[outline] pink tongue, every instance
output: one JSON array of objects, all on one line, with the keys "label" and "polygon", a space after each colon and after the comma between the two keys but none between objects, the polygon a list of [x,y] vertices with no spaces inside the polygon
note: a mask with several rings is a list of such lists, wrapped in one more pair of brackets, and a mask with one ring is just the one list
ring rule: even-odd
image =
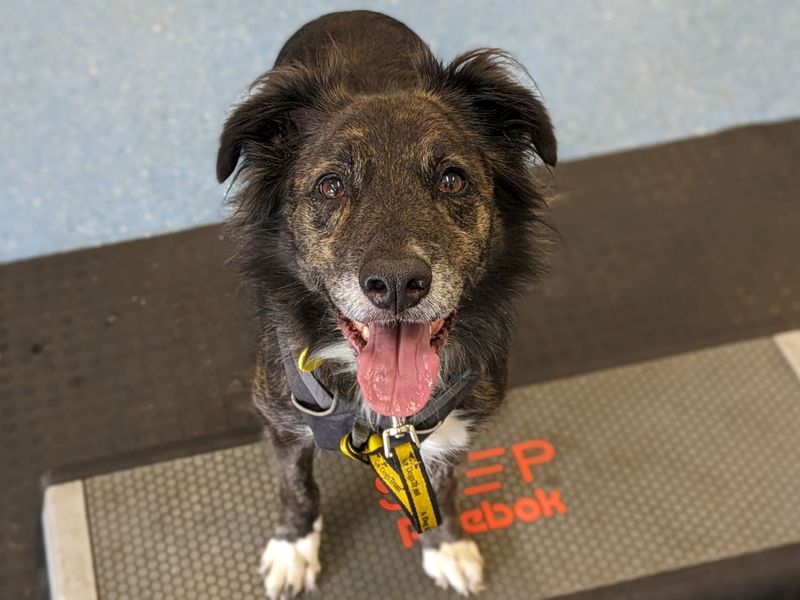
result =
[{"label": "pink tongue", "polygon": [[358,380],[366,401],[372,410],[385,416],[403,417],[412,415],[420,411],[430,398],[438,374],[440,363],[438,355],[430,343],[430,329],[428,323],[411,324],[407,323],[393,324],[369,323],[369,338],[366,346],[358,355]]}]

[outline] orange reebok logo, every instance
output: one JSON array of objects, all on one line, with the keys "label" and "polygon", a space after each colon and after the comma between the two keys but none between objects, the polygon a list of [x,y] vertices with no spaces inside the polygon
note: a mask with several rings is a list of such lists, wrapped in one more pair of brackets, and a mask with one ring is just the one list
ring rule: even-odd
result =
[{"label": "orange reebok logo", "polygon": [[[531,492],[523,495],[512,501],[500,501],[502,497],[493,502],[485,499],[462,511],[460,518],[462,527],[466,533],[475,534],[508,527],[516,522],[533,523],[543,518],[549,519],[557,514],[563,515],[567,513],[567,508],[558,489],[547,490],[533,485]],[[503,490],[504,482],[501,475],[505,470],[504,461],[508,462],[506,448],[496,447],[469,453],[468,460],[470,467],[465,474],[470,483],[462,490],[465,497],[472,498]],[[555,450],[552,444],[543,439],[534,439],[512,444],[510,451],[511,456],[524,483],[533,484],[534,476],[532,467],[550,462],[555,456]],[[407,517],[399,517],[396,524],[401,542],[405,548],[411,548],[418,537]],[[380,480],[375,478],[375,489],[383,495],[377,502],[385,510],[395,512],[403,509],[388,497],[388,490]]]}]

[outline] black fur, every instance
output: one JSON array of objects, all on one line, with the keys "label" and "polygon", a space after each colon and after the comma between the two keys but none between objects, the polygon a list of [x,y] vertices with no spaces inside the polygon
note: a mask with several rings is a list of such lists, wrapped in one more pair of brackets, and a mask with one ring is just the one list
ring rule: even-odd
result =
[{"label": "black fur", "polygon": [[[343,339],[336,320],[335,279],[356,268],[369,252],[394,252],[399,246],[398,232],[408,231],[463,280],[454,307],[458,318],[441,353],[443,379],[458,373],[465,364],[479,365],[484,375],[462,409],[476,428],[499,406],[505,390],[507,355],[513,326],[514,300],[542,271],[547,235],[541,216],[546,201],[529,167],[537,159],[551,167],[557,160],[556,142],[549,116],[538,96],[520,82],[529,78],[524,69],[503,51],[487,49],[465,53],[446,66],[435,59],[428,48],[411,30],[389,17],[365,11],[327,15],[303,27],[286,43],[273,69],[255,81],[251,94],[229,116],[220,139],[216,173],[221,182],[234,176],[230,195],[235,211],[226,228],[236,247],[232,261],[253,290],[262,335],[253,397],[280,461],[283,514],[278,536],[293,539],[307,535],[318,512],[318,492],[311,476],[311,442],[289,400],[289,392],[276,346],[279,335],[293,348],[317,348]],[[399,172],[389,153],[401,152],[407,136],[409,148],[428,150],[433,161],[456,135],[464,154],[456,157],[470,167],[475,183],[463,199],[443,204],[424,195],[427,167],[415,174]],[[321,201],[303,186],[314,169],[332,159],[321,139],[342,142],[349,185],[360,193],[345,208]],[[422,539],[432,546],[459,537],[451,466],[436,465],[434,471],[446,525]],[[408,194],[409,210],[398,207],[396,198],[375,193],[376,177],[391,181],[393,189],[423,190]],[[330,387],[349,394],[356,388],[353,373],[330,370],[322,374]],[[368,101],[369,119],[345,118],[354,103]],[[383,128],[394,128],[391,148],[379,134]],[[405,113],[405,96],[418,103]],[[371,141],[360,146],[346,143],[365,137]],[[428,133],[402,123],[421,123]],[[358,230],[371,226],[369,237]]]}]

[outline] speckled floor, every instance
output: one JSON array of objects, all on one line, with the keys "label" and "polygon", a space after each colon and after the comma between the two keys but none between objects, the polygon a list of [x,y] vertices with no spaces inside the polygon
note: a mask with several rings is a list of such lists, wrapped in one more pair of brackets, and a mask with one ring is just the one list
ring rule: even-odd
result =
[{"label": "speckled floor", "polygon": [[[78,1],[66,3],[4,0],[0,36],[0,262],[173,231],[222,219],[222,191],[213,178],[215,143],[227,106],[256,75],[268,68],[281,44],[300,24],[327,11],[360,6],[350,1],[287,3],[274,0],[166,3],[154,0]],[[564,159],[695,135],[736,124],[786,118],[800,115],[800,4],[791,1],[587,0],[494,3],[416,0],[403,2],[373,2],[369,6],[400,18],[422,35],[443,59],[474,46],[503,46],[530,68],[554,116]]]}]

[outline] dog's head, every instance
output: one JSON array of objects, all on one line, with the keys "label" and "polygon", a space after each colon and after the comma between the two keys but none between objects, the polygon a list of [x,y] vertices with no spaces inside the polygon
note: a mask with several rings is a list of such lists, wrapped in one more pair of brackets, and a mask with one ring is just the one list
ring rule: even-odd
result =
[{"label": "dog's head", "polygon": [[257,81],[250,96],[232,112],[222,133],[217,164],[218,180],[225,181],[239,168],[232,231],[241,241],[239,263],[249,278],[263,284],[264,294],[282,286],[297,295],[283,295],[282,302],[301,303],[309,295],[327,307],[358,355],[358,378],[368,404],[378,413],[397,416],[413,415],[427,401],[439,369],[439,352],[457,315],[484,301],[502,310],[535,265],[531,227],[543,202],[529,169],[536,156],[547,165],[556,164],[556,143],[549,116],[537,96],[514,77],[521,68],[504,53],[489,50],[473,51],[444,67],[424,49],[416,60],[416,84],[378,94],[357,94],[345,62],[333,58],[321,68],[294,64],[278,66]]}]

